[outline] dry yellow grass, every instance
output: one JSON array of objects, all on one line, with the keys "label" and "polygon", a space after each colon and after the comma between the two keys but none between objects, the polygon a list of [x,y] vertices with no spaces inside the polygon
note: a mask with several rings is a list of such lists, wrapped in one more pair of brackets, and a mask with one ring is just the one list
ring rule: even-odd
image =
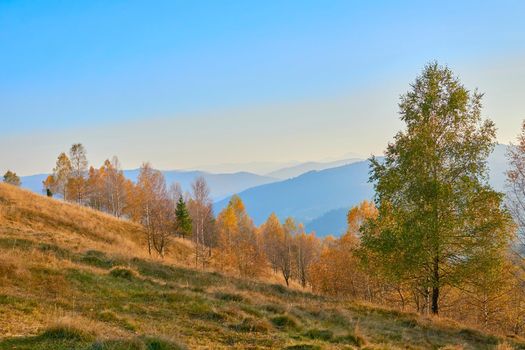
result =
[{"label": "dry yellow grass", "polygon": [[428,318],[370,305],[349,303],[321,297],[282,285],[280,276],[268,272],[267,283],[242,279],[213,272],[187,268],[193,263],[191,242],[174,238],[167,259],[150,258],[145,250],[144,233],[140,226],[85,208],[40,196],[0,183],[0,349],[89,349],[96,345],[103,349],[157,348],[162,349],[181,349],[180,342],[192,349],[271,348],[338,349],[360,348],[377,349],[421,349],[432,348],[465,349],[525,348],[518,340],[493,336],[454,324],[445,319]]}]

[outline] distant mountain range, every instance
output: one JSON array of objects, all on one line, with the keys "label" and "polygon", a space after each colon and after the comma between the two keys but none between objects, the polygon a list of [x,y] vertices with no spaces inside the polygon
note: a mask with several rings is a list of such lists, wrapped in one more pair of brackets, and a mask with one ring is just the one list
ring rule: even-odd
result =
[{"label": "distant mountain range", "polygon": [[273,178],[284,179],[289,179],[303,174],[310,171],[317,170],[322,170],[336,167],[353,163],[364,160],[357,158],[351,158],[328,162],[307,162],[287,167],[273,171],[266,175]]},{"label": "distant mountain range", "polygon": [[[319,237],[331,234],[338,236],[346,231],[346,214],[349,208],[363,200],[373,198],[373,186],[368,182],[369,174],[369,161],[359,161],[347,165],[318,171],[312,171],[294,178],[248,189],[238,194],[243,200],[249,213],[257,225],[262,224],[273,211],[281,219],[291,216],[297,220],[304,223],[307,231],[315,231]],[[504,191],[507,165],[506,155],[507,145],[497,145],[488,160],[490,183],[498,191]],[[217,202],[214,209],[218,212],[227,204],[228,199]]]},{"label": "distant mountain range", "polygon": [[[245,190],[239,194],[243,201],[249,214],[253,219],[256,225],[263,223],[271,213],[275,212],[280,219],[290,216],[301,222],[309,222],[334,209],[352,206],[367,198],[372,198],[373,194],[372,184],[368,183],[369,161],[360,161],[351,164],[319,171],[312,171],[291,179],[259,186]],[[215,203],[215,209],[218,213],[228,204],[228,198]]]},{"label": "distant mountain range", "polygon": [[[193,180],[199,176],[203,176],[209,184],[216,214],[226,206],[231,195],[238,193],[245,203],[248,212],[256,225],[262,224],[273,211],[282,219],[291,216],[304,223],[307,231],[315,231],[320,236],[331,234],[338,236],[346,230],[346,214],[349,208],[365,199],[373,199],[373,186],[368,182],[369,174],[369,161],[352,158],[342,160],[327,162],[308,162],[275,170],[264,176],[248,172],[226,173],[216,174],[197,170],[189,171],[171,170],[163,172],[168,184],[179,182],[184,191],[190,191]],[[507,166],[506,154],[507,146],[498,144],[488,160],[490,171],[490,183],[497,191],[504,191],[505,173]],[[23,187],[38,193],[42,193],[42,182],[48,174],[21,177]],[[139,169],[125,170],[125,176],[133,181],[137,178]]]},{"label": "distant mountain range", "polygon": [[[211,197],[215,200],[219,200],[252,187],[271,183],[279,180],[268,176],[263,176],[247,172],[216,174],[195,170],[196,171],[186,171],[170,170],[168,171],[162,171],[168,185],[177,182],[180,184],[183,191],[191,192],[191,185],[194,180],[200,176],[204,177],[210,189]],[[139,171],[138,169],[124,171],[125,176],[136,183]]]},{"label": "distant mountain range", "polygon": [[[206,179],[211,191],[211,196],[213,200],[218,200],[252,187],[277,181],[278,179],[246,172],[240,172],[229,174],[214,174],[201,171],[186,171],[170,170],[168,171],[162,171],[166,179],[168,186],[175,182],[179,183],[183,191],[191,191],[191,184],[195,178],[202,176]],[[42,182],[49,174],[39,174],[37,175],[21,177],[22,187],[37,193],[42,193]],[[139,169],[124,170],[124,175],[129,179],[135,182],[137,180]]]},{"label": "distant mountain range", "polygon": [[347,227],[347,214],[349,210],[349,207],[342,207],[344,208],[335,209],[331,210],[320,216],[310,221],[305,224],[305,228],[306,232],[316,232],[317,236],[322,237],[329,235],[340,236],[346,231]]}]

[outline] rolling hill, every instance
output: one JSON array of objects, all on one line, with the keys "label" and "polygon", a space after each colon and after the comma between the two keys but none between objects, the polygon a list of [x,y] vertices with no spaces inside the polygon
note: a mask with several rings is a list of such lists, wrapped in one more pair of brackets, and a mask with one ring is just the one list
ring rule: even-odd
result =
[{"label": "rolling hill", "polygon": [[192,248],[188,242],[176,239],[164,260],[149,258],[144,249],[144,232],[140,226],[82,207],[37,195],[5,184],[0,184],[0,349],[38,350],[95,349],[127,350],[136,349],[156,350],[161,349],[391,349],[493,349],[502,344],[502,349],[525,347],[518,340],[483,333],[446,319],[426,318],[413,314],[319,296],[306,291],[260,281],[241,279],[216,272],[190,268]]}]

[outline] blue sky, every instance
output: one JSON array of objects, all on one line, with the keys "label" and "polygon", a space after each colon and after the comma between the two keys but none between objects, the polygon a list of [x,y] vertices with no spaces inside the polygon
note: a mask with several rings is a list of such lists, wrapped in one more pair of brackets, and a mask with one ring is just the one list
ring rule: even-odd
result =
[{"label": "blue sky", "polygon": [[[50,169],[58,151],[77,141],[85,142],[94,164],[115,153],[121,157],[126,168],[137,166],[144,159],[164,168],[189,168],[207,164],[310,160],[341,156],[350,152],[366,155],[380,152],[400,126],[396,119],[397,99],[428,61],[435,60],[448,65],[472,88],[477,87],[486,92],[487,113],[498,124],[500,141],[507,142],[519,131],[520,122],[525,116],[524,100],[525,56],[525,2],[520,1],[119,1],[25,1],[1,0],[0,5],[0,122],[0,170],[9,167],[26,174]],[[29,139],[34,147],[24,147]],[[202,128],[214,128],[203,133]]]}]

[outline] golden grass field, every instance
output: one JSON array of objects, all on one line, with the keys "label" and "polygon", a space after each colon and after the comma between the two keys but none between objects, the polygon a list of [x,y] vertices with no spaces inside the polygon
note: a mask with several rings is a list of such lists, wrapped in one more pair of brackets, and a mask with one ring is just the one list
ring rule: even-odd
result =
[{"label": "golden grass field", "polygon": [[519,339],[483,333],[443,318],[428,318],[369,305],[335,300],[312,294],[295,287],[288,289],[275,277],[269,276],[267,281],[245,280],[209,270],[192,269],[192,243],[174,238],[167,257],[163,260],[148,257],[144,242],[145,235],[140,226],[82,207],[47,198],[4,184],[0,184],[0,349],[283,349],[525,349],[525,343]]}]

